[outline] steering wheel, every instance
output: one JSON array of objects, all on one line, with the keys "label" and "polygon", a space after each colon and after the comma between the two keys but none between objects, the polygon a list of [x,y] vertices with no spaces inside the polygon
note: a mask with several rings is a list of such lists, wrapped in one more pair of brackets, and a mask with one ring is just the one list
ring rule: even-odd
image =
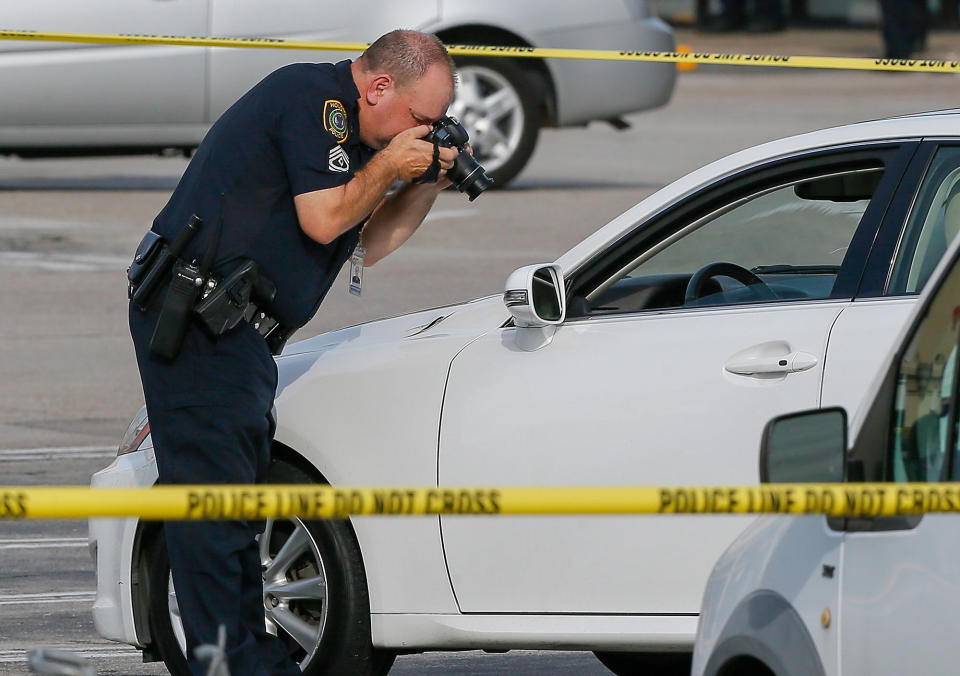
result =
[{"label": "steering wheel", "polygon": [[768,287],[764,281],[751,271],[738,265],[727,262],[713,262],[702,267],[693,274],[687,284],[684,296],[684,305],[688,305],[693,303],[704,295],[704,291],[709,280],[715,277],[722,276],[730,278],[748,287],[752,287],[754,292],[759,296],[758,300],[777,300],[776,294]]}]

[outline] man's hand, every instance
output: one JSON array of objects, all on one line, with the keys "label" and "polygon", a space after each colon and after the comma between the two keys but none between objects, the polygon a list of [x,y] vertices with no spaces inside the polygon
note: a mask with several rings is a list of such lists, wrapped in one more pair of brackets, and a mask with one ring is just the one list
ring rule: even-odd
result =
[{"label": "man's hand", "polygon": [[[421,139],[432,130],[429,125],[422,125],[404,131],[394,137],[388,145],[380,153],[395,169],[397,179],[404,181],[412,181],[428,170],[433,162],[434,145]],[[459,152],[456,148],[441,147],[439,149],[439,160],[442,171],[446,171],[451,167]]]}]

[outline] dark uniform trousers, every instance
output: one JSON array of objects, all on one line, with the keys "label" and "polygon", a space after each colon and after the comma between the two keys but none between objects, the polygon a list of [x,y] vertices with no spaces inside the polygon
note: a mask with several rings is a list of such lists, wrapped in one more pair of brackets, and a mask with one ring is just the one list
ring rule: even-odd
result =
[{"label": "dark uniform trousers", "polygon": [[[195,326],[189,328],[181,352],[173,362],[161,361],[149,354],[149,345],[158,312],[143,312],[131,304],[129,320],[148,410],[160,484],[247,484],[265,481],[273,431],[271,413],[277,385],[277,368],[263,338],[246,322],[214,341]],[[301,672],[279,639],[265,631],[260,555],[255,538],[263,524],[241,521],[168,521],[164,527],[172,574],[186,635],[190,669],[197,676],[205,674],[204,668],[192,656],[197,644],[217,642],[217,627],[222,624],[227,629],[227,654],[231,676],[293,676]]]}]

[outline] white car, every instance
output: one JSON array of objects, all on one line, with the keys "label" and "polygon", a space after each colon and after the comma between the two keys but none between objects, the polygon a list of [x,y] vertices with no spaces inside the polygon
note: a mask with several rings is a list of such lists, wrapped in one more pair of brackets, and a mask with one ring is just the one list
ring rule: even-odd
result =
[{"label": "white car", "polygon": [[[275,468],[277,479],[375,486],[631,485],[742,484],[757,481],[755,452],[766,421],[784,412],[820,406],[857,406],[936,263],[959,228],[960,111],[867,122],[791,137],[741,151],[676,180],[597,231],[549,266],[524,268],[508,280],[507,294],[333,331],[288,346],[279,358]],[[327,626],[342,626],[345,614],[363,618],[363,634],[380,651],[537,648],[593,650],[618,674],[652,663],[689,663],[704,583],[714,562],[749,522],[748,517],[446,517],[353,518],[346,522],[275,522],[263,537],[268,622],[289,637],[291,650],[307,672],[330,647]],[[177,613],[157,524],[132,520],[91,521],[90,537],[97,551],[98,588],[94,614],[99,633],[165,658],[173,673],[181,673]],[[158,475],[143,413],[133,422],[114,463],[93,477],[94,486],[150,486]],[[302,574],[327,582],[310,593],[283,591]]]},{"label": "white car", "polygon": [[[264,75],[284,64],[299,61],[334,61],[356,57],[357,53],[166,46],[114,46],[0,40],[0,153],[27,156],[149,152],[172,149],[190,152],[221,113]],[[434,32],[446,43],[670,52],[675,46],[672,29],[654,15],[648,0],[607,0],[589,5],[571,0],[390,0],[80,0],[34,0],[5,6],[0,28],[47,32],[114,33],[273,38],[314,41],[369,42],[398,26]],[[554,59],[457,57],[461,83],[450,111],[466,125],[476,157],[501,186],[521,171],[535,148],[540,125],[567,127],[605,119],[622,128],[624,114],[661,106],[671,98],[677,72],[672,64]]]},{"label": "white car", "polygon": [[[956,672],[956,609],[960,603],[960,531],[957,514],[934,514],[877,518],[763,517],[746,530],[717,562],[705,591],[693,665],[693,676],[743,674],[749,676],[950,674]],[[957,347],[960,336],[960,243],[954,243],[886,362],[880,365],[872,394],[858,412],[851,427],[855,440],[848,450],[846,412],[840,409],[810,411],[774,418],[761,448],[761,476],[771,482],[878,481],[901,483],[956,482],[960,476],[958,436]],[[897,504],[916,504],[915,491],[904,487]],[[945,224],[955,232],[960,223],[947,205]],[[939,237],[938,224],[930,221],[931,236]],[[919,205],[931,196],[921,187]]]}]

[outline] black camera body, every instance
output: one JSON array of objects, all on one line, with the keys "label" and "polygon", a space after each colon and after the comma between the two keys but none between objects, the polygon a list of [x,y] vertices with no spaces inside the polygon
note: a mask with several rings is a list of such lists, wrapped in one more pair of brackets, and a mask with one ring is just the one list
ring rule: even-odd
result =
[{"label": "black camera body", "polygon": [[[456,147],[459,153],[452,167],[448,170],[446,175],[460,192],[467,194],[469,201],[473,201],[494,182],[479,163],[465,148],[469,138],[467,131],[456,118],[445,115],[435,122],[432,131],[422,138],[438,147]],[[414,180],[414,183],[431,183],[437,181],[440,169],[438,157],[435,151],[433,164],[424,174]]]}]

